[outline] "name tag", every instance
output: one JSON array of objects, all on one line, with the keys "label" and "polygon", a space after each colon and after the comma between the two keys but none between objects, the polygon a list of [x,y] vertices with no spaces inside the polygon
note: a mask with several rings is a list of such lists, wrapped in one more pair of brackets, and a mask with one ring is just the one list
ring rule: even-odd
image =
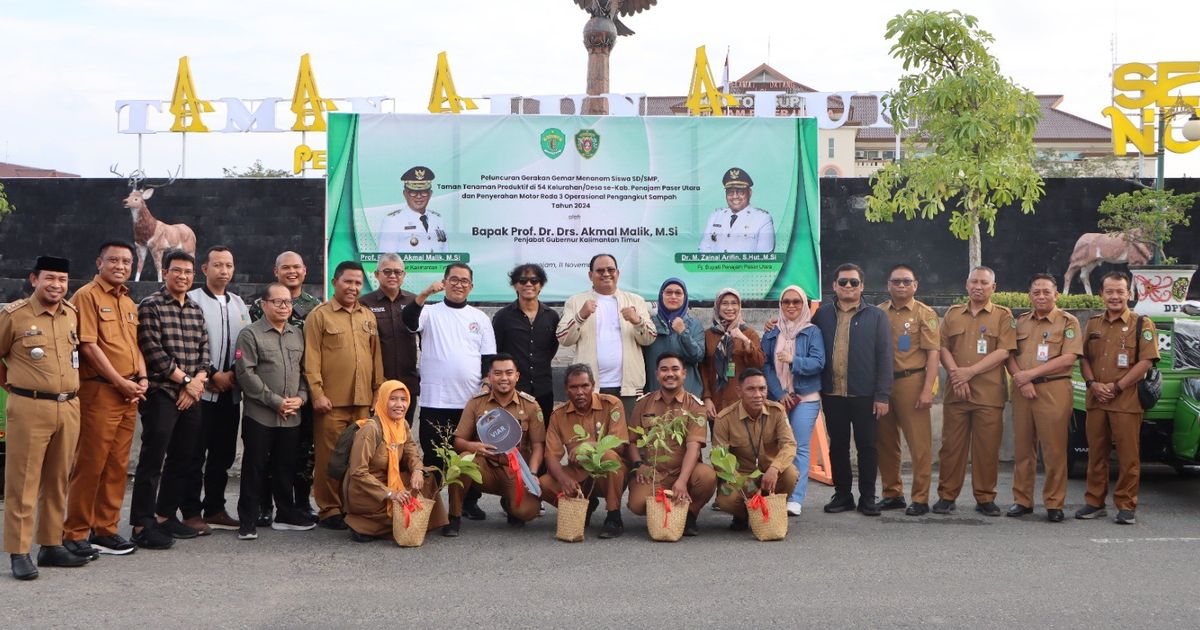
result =
[{"label": "name tag", "polygon": [[1048,361],[1049,357],[1049,347],[1047,343],[1041,343],[1037,345],[1036,356],[1036,360],[1040,362]]},{"label": "name tag", "polygon": [[906,352],[910,350],[911,346],[911,336],[907,334],[903,334],[898,337],[898,352]]},{"label": "name tag", "polygon": [[977,354],[982,355],[988,354],[988,344],[986,338],[981,338],[977,340]]},{"label": "name tag", "polygon": [[79,369],[79,351],[74,349],[71,353],[71,364],[73,369]]},{"label": "name tag", "polygon": [[1117,367],[1122,368],[1129,368],[1129,355],[1124,352],[1117,355]]}]

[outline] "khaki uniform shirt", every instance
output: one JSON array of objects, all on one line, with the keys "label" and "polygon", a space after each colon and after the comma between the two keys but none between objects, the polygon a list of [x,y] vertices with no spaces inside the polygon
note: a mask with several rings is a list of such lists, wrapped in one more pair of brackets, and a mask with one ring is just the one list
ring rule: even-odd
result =
[{"label": "khaki uniform shirt", "polygon": [[935,311],[924,303],[914,299],[908,305],[897,308],[890,299],[878,305],[887,316],[891,327],[894,353],[894,372],[900,372],[925,368],[929,350],[940,350],[939,320]]},{"label": "khaki uniform shirt", "polygon": [[305,348],[304,358],[305,372],[311,400],[327,396],[334,406],[370,406],[374,401],[373,393],[383,382],[382,360],[375,315],[357,302],[350,310],[335,301],[329,301],[314,309],[306,319],[304,328]]},{"label": "khaki uniform shirt", "polygon": [[834,344],[831,356],[832,366],[832,390],[830,394],[838,396],[848,396],[848,363],[850,326],[853,317],[857,311],[857,305],[845,310],[835,301],[833,306],[837,309],[837,325],[834,337]]},{"label": "khaki uniform shirt", "polygon": [[[79,289],[70,300],[78,308],[79,328],[79,341],[86,343],[95,343],[119,374],[126,377],[135,376],[138,368],[140,353],[137,341],[137,306],[128,296],[127,286],[112,286],[97,274],[92,281]],[[85,380],[103,375],[85,359],[80,366],[80,377]]]},{"label": "khaki uniform shirt", "polygon": [[[1065,354],[1073,354],[1079,357],[1083,355],[1083,338],[1077,318],[1056,307],[1044,317],[1037,316],[1033,309],[1017,317],[1017,348],[1015,359],[1020,370],[1029,370]],[[1068,366],[1056,373],[1043,376],[1071,376],[1072,368]],[[1046,348],[1039,358],[1039,348],[1044,343]]]},{"label": "khaki uniform shirt", "polygon": [[564,454],[568,455],[568,465],[575,466],[574,452],[581,442],[577,442],[574,430],[574,425],[580,425],[590,435],[586,442],[595,443],[598,439],[598,435],[612,435],[628,441],[629,435],[620,398],[605,394],[593,393],[591,408],[588,412],[581,412],[569,401],[555,408],[546,431],[546,460],[561,461]]},{"label": "khaki uniform shirt", "polygon": [[[531,457],[534,444],[543,444],[546,439],[545,423],[540,406],[534,397],[524,392],[514,391],[513,399],[506,405],[501,406],[494,396],[494,392],[479,394],[468,401],[455,431],[455,437],[470,441],[479,441],[476,423],[481,416],[496,408],[502,408],[509,412],[520,424],[522,431],[522,437],[517,449],[528,464]],[[488,457],[480,460],[496,466],[504,466]]]},{"label": "khaki uniform shirt", "polygon": [[[1149,317],[1143,319],[1141,336],[1137,332],[1137,315],[1127,308],[1120,317],[1113,321],[1108,321],[1107,312],[1090,318],[1085,329],[1084,355],[1090,364],[1093,374],[1093,379],[1101,383],[1113,383],[1120,379],[1140,360],[1159,360],[1159,355],[1156,329]],[[1124,413],[1139,414],[1143,413],[1137,394],[1135,385],[1129,385],[1109,403],[1103,404],[1097,402],[1089,388],[1086,400],[1086,409],[1100,409]],[[1127,354],[1127,367],[1117,367],[1120,354]]]},{"label": "khaki uniform shirt", "polygon": [[[668,458],[653,465],[665,477],[677,476],[681,471],[685,456],[687,443],[698,443],[702,449],[707,441],[707,424],[705,420],[705,407],[699,398],[687,392],[681,387],[673,397],[667,398],[661,389],[640,397],[634,407],[628,423],[629,427],[639,427],[648,430],[663,416],[669,411],[690,413],[695,416],[689,423],[688,430],[683,444],[677,444],[668,438],[668,451],[661,454]],[[648,458],[653,456],[653,448],[648,446],[641,449],[644,457]]]},{"label": "khaki uniform shirt", "polygon": [[[977,314],[971,315],[967,304],[954,305],[946,313],[941,330],[941,345],[951,353],[958,367],[971,367],[996,349],[1016,350],[1016,322],[1008,308],[988,302]],[[1004,366],[1002,362],[988,371],[978,375],[970,381],[973,403],[985,406],[1003,408],[1007,399],[1004,376]],[[956,395],[952,387],[946,387],[944,403],[965,402]]]},{"label": "khaki uniform shirt", "polygon": [[797,446],[784,406],[774,401],[767,401],[758,419],[752,419],[740,401],[718,415],[714,423],[713,440],[714,446],[724,446],[738,458],[739,473],[750,474],[756,469],[765,472],[772,465],[782,472],[792,467],[797,451]]},{"label": "khaki uniform shirt", "polygon": [[[55,313],[49,312],[36,297],[11,302],[0,311],[0,357],[7,366],[7,385],[48,394],[76,393],[79,387],[78,317],[76,308],[66,300],[61,301]],[[10,466],[17,462],[9,461]]]}]

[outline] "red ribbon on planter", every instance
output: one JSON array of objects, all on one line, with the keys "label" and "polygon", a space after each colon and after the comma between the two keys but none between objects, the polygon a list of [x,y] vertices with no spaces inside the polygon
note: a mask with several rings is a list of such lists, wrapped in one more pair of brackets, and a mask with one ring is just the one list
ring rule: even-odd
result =
[{"label": "red ribbon on planter", "polygon": [[403,509],[406,529],[410,526],[411,514],[421,509],[421,504],[414,494],[412,495],[407,502],[403,503]]},{"label": "red ribbon on planter", "polygon": [[762,513],[764,522],[769,522],[769,509],[764,497],[756,491],[747,504],[748,509],[759,509]]},{"label": "red ribbon on planter", "polygon": [[663,526],[664,528],[668,527],[668,517],[671,511],[671,498],[665,492],[663,488],[657,488],[655,496],[655,501],[664,504],[664,517]]},{"label": "red ribbon on planter", "polygon": [[519,507],[522,501],[522,497],[524,493],[523,483],[520,464],[518,459],[520,456],[518,451],[515,449],[508,452],[507,456],[509,469],[513,472],[515,478],[516,492],[515,507]]}]

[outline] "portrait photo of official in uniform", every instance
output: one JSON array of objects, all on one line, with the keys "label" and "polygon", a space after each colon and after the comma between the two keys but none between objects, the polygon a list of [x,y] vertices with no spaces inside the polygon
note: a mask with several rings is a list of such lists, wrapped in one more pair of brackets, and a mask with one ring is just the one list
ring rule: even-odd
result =
[{"label": "portrait photo of official in uniform", "polygon": [[769,212],[751,205],[753,181],[750,175],[743,169],[735,167],[727,170],[722,180],[727,206],[713,211],[705,224],[705,231],[699,245],[698,251],[708,253],[769,253],[775,250],[775,226]]},{"label": "portrait photo of official in uniform", "polygon": [[376,234],[379,253],[447,253],[447,235],[442,217],[439,213],[428,208],[431,197],[435,174],[429,167],[415,166],[402,173],[404,203],[384,209],[385,213]]}]

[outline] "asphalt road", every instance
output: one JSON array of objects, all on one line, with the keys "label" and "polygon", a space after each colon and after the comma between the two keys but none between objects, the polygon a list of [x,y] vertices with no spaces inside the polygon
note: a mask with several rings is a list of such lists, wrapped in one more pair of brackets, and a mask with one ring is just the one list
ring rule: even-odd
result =
[{"label": "asphalt road", "polygon": [[[1045,523],[1044,510],[1020,519],[975,514],[971,497],[961,498],[957,515],[912,518],[893,511],[875,519],[852,513],[829,515],[819,511],[832,489],[812,483],[804,516],[792,519],[786,541],[757,543],[748,532],[727,531],[728,516],[704,509],[700,536],[672,544],[650,542],[642,519],[625,512],[626,534],[618,540],[597,540],[599,514],[583,544],[554,541],[554,509],[519,532],[505,526],[494,496],[480,502],[490,515],[485,522],[465,521],[460,539],[445,539],[433,532],[421,549],[402,549],[388,542],[353,544],[343,531],[279,532],[261,529],[258,541],[238,541],[232,531],[180,542],[170,551],[141,550],[128,557],[104,557],[80,569],[43,568],[40,579],[25,584],[0,575],[0,628],[91,627],[317,627],[487,628],[878,627],[1194,628],[1200,625],[1200,479],[1182,479],[1168,468],[1153,466],[1144,470],[1138,525],[1069,519],[1082,500],[1083,482],[1071,481],[1067,522]],[[1002,470],[1000,505],[1008,507],[1011,473]]]}]

